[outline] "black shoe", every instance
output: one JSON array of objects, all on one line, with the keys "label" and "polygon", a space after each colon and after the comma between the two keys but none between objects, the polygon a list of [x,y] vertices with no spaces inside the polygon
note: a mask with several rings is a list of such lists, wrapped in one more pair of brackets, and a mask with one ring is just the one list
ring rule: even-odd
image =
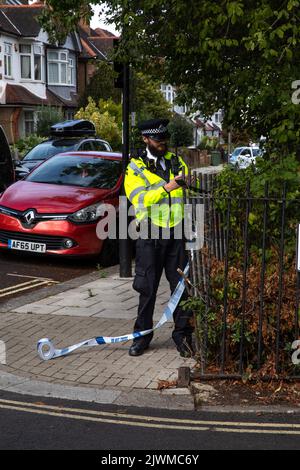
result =
[{"label": "black shoe", "polygon": [[149,347],[149,345],[146,345],[137,343],[133,343],[130,348],[129,351],[129,355],[132,356],[139,356],[143,354],[145,350],[147,350]]}]

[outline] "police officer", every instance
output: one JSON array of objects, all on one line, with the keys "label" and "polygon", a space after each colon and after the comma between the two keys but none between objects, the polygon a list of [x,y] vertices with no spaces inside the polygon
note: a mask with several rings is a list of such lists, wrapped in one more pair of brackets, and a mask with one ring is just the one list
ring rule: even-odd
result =
[{"label": "police officer", "polygon": [[[182,159],[168,151],[167,143],[169,136],[167,128],[169,121],[165,119],[152,119],[138,124],[146,149],[139,157],[132,158],[127,168],[124,185],[127,197],[134,206],[136,219],[140,226],[140,237],[136,243],[136,264],[133,288],[140,294],[137,318],[134,327],[135,332],[151,329],[153,325],[153,315],[157,291],[162,273],[164,269],[172,294],[180,278],[176,268],[184,269],[188,260],[182,235],[179,239],[175,235],[177,227],[183,223],[183,192],[182,185],[184,181],[182,174],[183,170],[187,174],[187,167]],[[172,335],[174,341],[181,356],[189,357],[193,354],[192,341],[193,328],[191,318],[191,312],[185,312],[179,305],[175,310],[173,316],[175,326]],[[149,346],[154,333],[141,337],[135,338],[129,350],[129,356],[140,356]],[[148,238],[144,237],[144,228],[148,228]]]}]

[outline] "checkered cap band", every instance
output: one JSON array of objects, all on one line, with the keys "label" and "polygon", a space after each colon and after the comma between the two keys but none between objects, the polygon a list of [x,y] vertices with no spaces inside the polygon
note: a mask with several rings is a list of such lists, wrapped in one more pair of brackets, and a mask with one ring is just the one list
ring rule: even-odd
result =
[{"label": "checkered cap band", "polygon": [[143,136],[144,135],[155,135],[162,134],[167,132],[167,128],[161,125],[159,128],[150,129],[146,129],[141,132]]}]

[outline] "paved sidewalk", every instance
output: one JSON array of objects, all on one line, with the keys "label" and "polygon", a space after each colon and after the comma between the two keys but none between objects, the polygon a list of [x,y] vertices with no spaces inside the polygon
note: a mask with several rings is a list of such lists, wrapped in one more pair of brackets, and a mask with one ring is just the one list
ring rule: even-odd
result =
[{"label": "paved sidewalk", "polygon": [[[117,336],[131,333],[137,311],[138,295],[132,288],[132,279],[119,279],[119,266],[106,269],[107,275],[102,272],[97,272],[51,287],[47,287],[0,304],[0,389],[43,396],[52,396],[119,404],[171,408],[194,409],[193,399],[188,389],[171,388],[161,391],[157,389],[160,381],[176,381],[179,367],[184,365],[193,367],[195,363],[192,359],[184,359],[180,357],[171,338],[172,322],[168,323],[156,331],[150,349],[142,356],[133,358],[127,355],[131,342],[81,349],[67,356],[43,362],[39,357],[36,350],[37,341],[45,336],[53,341],[55,347],[62,348],[98,336]],[[155,322],[159,320],[170,295],[167,280],[163,279],[159,288],[154,318]],[[220,172],[223,166],[199,168],[202,173]],[[4,364],[2,347],[5,344],[6,359]]]},{"label": "paved sidewalk", "polygon": [[[157,390],[159,381],[164,380],[173,381],[177,379],[177,368],[184,365],[193,366],[195,361],[180,357],[171,338],[172,323],[168,323],[156,332],[150,348],[143,356],[133,358],[127,355],[131,342],[88,348],[82,348],[67,356],[43,362],[36,353],[36,342],[43,337],[49,337],[57,348],[65,347],[96,336],[114,336],[131,333],[137,310],[138,295],[132,288],[132,279],[119,279],[117,267],[107,269],[107,277],[102,272],[95,273],[93,281],[80,283],[80,278],[77,286],[51,295],[53,288],[46,288],[38,293],[42,299],[16,307],[10,308],[8,304],[0,305],[0,339],[6,343],[6,365],[0,365],[0,389],[1,387],[1,375],[7,390],[16,390],[15,383],[20,385],[16,388],[27,391],[31,380],[35,383],[34,390],[38,391],[37,383],[50,394],[60,386],[60,391],[72,388],[72,396],[76,397],[73,387],[77,387],[78,395],[82,397],[82,387],[104,391],[105,403],[111,395],[111,403],[120,403],[120,398],[129,404],[158,406],[193,409],[193,400],[187,389],[169,389],[162,392]],[[164,278],[159,289],[154,320],[158,321],[169,297],[169,286]]]},{"label": "paved sidewalk", "polygon": [[222,164],[214,166],[212,165],[204,167],[200,167],[192,170],[199,173],[206,174],[213,174],[221,172],[225,167],[227,165],[223,163]]}]

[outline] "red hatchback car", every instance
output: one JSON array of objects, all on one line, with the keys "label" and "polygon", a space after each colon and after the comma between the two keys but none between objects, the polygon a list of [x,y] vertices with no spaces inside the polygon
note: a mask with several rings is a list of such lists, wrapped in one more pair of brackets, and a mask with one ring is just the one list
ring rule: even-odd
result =
[{"label": "red hatchback car", "polygon": [[38,253],[61,255],[97,255],[102,251],[103,241],[97,237],[96,228],[99,217],[97,213],[97,208],[104,203],[118,207],[120,190],[122,179],[122,157],[120,153],[102,152],[69,152],[53,156],[35,169],[23,180],[17,182],[6,189],[0,198],[0,248],[10,250],[17,250]]}]

